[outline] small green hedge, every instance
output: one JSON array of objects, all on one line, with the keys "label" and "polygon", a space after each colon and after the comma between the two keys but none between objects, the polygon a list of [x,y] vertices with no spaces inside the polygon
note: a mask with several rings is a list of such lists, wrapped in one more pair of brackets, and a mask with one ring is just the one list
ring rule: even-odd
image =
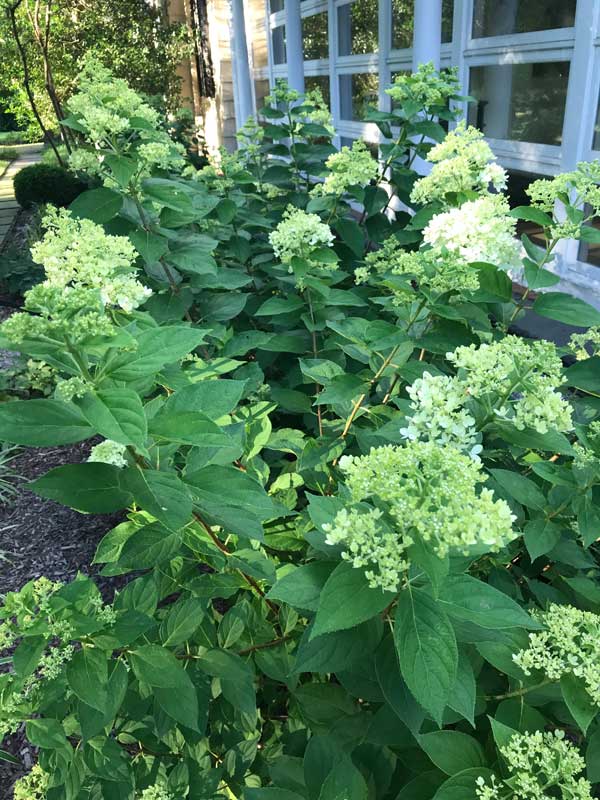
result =
[{"label": "small green hedge", "polygon": [[69,171],[56,165],[38,163],[24,168],[18,172],[14,179],[14,188],[16,200],[22,208],[29,208],[34,205],[39,205],[48,203],[60,207],[66,207],[80,194],[87,189],[86,183],[77,178]]}]

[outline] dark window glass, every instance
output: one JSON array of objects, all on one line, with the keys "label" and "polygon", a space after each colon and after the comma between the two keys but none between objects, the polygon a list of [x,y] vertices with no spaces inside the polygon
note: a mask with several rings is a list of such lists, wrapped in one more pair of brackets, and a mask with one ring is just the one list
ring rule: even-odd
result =
[{"label": "dark window glass", "polygon": [[308,91],[318,88],[320,90],[324,100],[328,107],[330,108],[330,85],[329,76],[320,75],[318,76],[305,76],[304,83],[305,81],[305,90]]},{"label": "dark window glass", "polygon": [[265,104],[263,99],[269,94],[270,88],[268,79],[258,79],[254,81],[256,105],[257,110],[260,111]]},{"label": "dark window glass", "polygon": [[338,9],[338,45],[339,55],[349,55],[373,53],[378,51],[378,0],[356,0],[355,2],[342,5]]},{"label": "dark window glass", "polygon": [[472,38],[486,37],[560,28],[570,27],[574,25],[576,7],[576,0],[474,0]]},{"label": "dark window glass", "polygon": [[[392,0],[392,36],[391,45],[392,49],[406,49],[411,48],[413,43],[414,17],[414,0]],[[454,4],[454,0],[442,0],[442,43],[452,42]]]},{"label": "dark window glass", "polygon": [[272,31],[272,55],[274,64],[286,64],[286,56],[285,25],[276,27]]},{"label": "dark window glass", "polygon": [[284,9],[284,0],[270,0],[270,12],[273,13],[280,11]]},{"label": "dark window glass", "polygon": [[368,107],[377,107],[378,101],[378,74],[374,73],[354,73],[356,74],[342,75],[339,78],[340,106],[340,115],[342,119],[357,121],[363,121]]},{"label": "dark window glass", "polygon": [[469,106],[468,122],[478,127],[490,138],[554,145],[561,144],[570,63],[566,61],[483,66],[471,67],[469,93],[476,101]]},{"label": "dark window glass", "polygon": [[303,18],[302,23],[303,47],[305,60],[322,59],[327,59],[329,55],[328,28],[328,13],[326,11],[307,17]]}]

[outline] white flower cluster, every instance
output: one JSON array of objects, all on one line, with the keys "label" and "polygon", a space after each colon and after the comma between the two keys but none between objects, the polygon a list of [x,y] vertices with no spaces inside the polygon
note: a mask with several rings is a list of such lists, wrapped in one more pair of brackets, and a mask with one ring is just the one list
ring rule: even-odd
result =
[{"label": "white flower cluster", "polygon": [[416,72],[407,74],[399,74],[395,79],[393,84],[385,90],[395,103],[399,105],[412,103],[416,109],[414,113],[424,110],[429,114],[448,105],[449,100],[459,94],[460,86],[458,78],[458,72],[456,68],[441,71],[437,71],[432,62],[419,64]]},{"label": "white flower cluster", "polygon": [[516,219],[508,215],[509,209],[507,200],[502,195],[486,195],[474,200],[465,202],[460,207],[450,209],[434,216],[424,230],[424,241],[440,254],[448,253],[469,263],[482,262],[492,264],[506,270],[521,267],[522,246],[516,238]]},{"label": "white flower cluster", "polygon": [[488,193],[491,185],[497,191],[505,190],[507,182],[507,175],[504,169],[496,163],[495,157],[491,149],[484,139],[484,134],[472,126],[466,127],[466,122],[462,121],[454,129],[450,131],[442,142],[434,146],[428,154],[427,160],[433,164],[430,174],[423,177],[416,182],[411,193],[412,202],[424,204],[436,200],[444,202],[449,194],[471,192]]},{"label": "white flower cluster", "polygon": [[115,77],[109,69],[95,59],[88,59],[78,79],[78,91],[69,99],[68,108],[83,128],[85,138],[94,149],[93,151],[76,151],[70,159],[72,168],[94,174],[102,172],[103,155],[99,151],[105,148],[120,152],[136,155],[142,164],[137,178],[150,174],[153,169],[181,169],[185,162],[184,158],[185,148],[172,140],[168,133],[160,128],[160,116],[125,80]]},{"label": "white flower cluster", "polygon": [[283,215],[283,219],[269,235],[269,240],[275,254],[283,264],[290,265],[293,258],[298,257],[311,262],[311,254],[319,247],[332,247],[334,236],[328,225],[322,222],[319,216],[313,213],[308,213],[301,209],[289,205]]},{"label": "white flower cluster", "polygon": [[600,673],[598,667],[600,663],[600,616],[591,612],[580,610],[574,607],[553,604],[547,610],[537,615],[540,622],[544,624],[546,631],[529,633],[529,647],[513,655],[513,660],[522,668],[526,675],[530,675],[532,670],[540,670],[549,680],[558,681],[565,675],[572,675],[583,680],[587,692],[594,703],[600,707]]},{"label": "white flower cluster", "polygon": [[[467,262],[451,253],[430,249],[415,251],[406,251],[394,236],[390,236],[384,242],[381,248],[368,254],[365,258],[365,266],[356,268],[355,277],[357,283],[367,281],[372,271],[380,276],[391,275],[405,275],[416,281],[419,286],[427,287],[434,292],[444,293],[449,291],[462,292],[476,291],[480,285],[477,273]],[[414,300],[414,290],[393,284],[391,288],[395,295],[396,302],[401,303],[406,302],[408,296]]]},{"label": "white flower cluster", "polygon": [[130,313],[151,295],[151,290],[138,281],[133,270],[136,252],[126,237],[106,235],[102,227],[88,220],[74,218],[68,210],[50,208],[42,222],[47,231],[43,238],[32,247],[32,259],[44,266],[46,279],[25,294],[25,308],[37,314],[14,314],[3,324],[2,331],[13,343],[45,335],[60,340],[66,336],[75,341],[91,336],[110,336],[114,331],[114,325],[106,314],[107,308],[114,307]]},{"label": "white flower cluster", "polygon": [[572,429],[572,407],[557,391],[563,382],[562,365],[554,344],[546,341],[531,341],[509,334],[499,341],[488,344],[463,346],[446,355],[458,370],[458,377],[470,397],[480,400],[492,408],[495,416],[511,420],[515,427],[521,430],[530,427],[543,434],[550,430],[567,431]]},{"label": "white flower cluster", "polygon": [[475,427],[475,420],[465,407],[465,402],[467,398],[465,386],[455,379],[446,375],[433,376],[427,371],[407,389],[413,414],[407,417],[407,426],[400,429],[400,433],[406,438],[412,441],[431,441],[443,446],[453,446],[477,459],[482,449],[481,438]]},{"label": "white flower cluster", "polygon": [[350,187],[357,186],[364,187],[377,177],[379,167],[377,162],[371,155],[365,143],[360,140],[353,141],[352,148],[345,146],[339,151],[329,156],[325,163],[330,172],[323,183],[316,184],[313,190],[313,194],[322,194],[343,195]]},{"label": "white flower cluster", "polygon": [[357,568],[366,568],[365,574],[371,586],[395,592],[407,567],[407,550],[416,539],[428,542],[438,556],[443,557],[450,551],[462,553],[498,551],[516,536],[511,528],[514,518],[504,500],[495,500],[492,491],[485,488],[478,492],[478,485],[486,479],[475,462],[452,447],[442,447],[432,442],[409,442],[404,446],[385,446],[372,449],[367,456],[340,458],[340,467],[346,474],[346,483],[352,502],[351,508],[339,512],[332,525],[324,526],[329,544],[342,544],[344,558]]},{"label": "white flower cluster", "polygon": [[93,447],[87,461],[108,464],[121,468],[127,466],[127,459],[125,458],[126,446],[113,440],[105,440]]},{"label": "white flower cluster", "polygon": [[576,777],[585,769],[585,761],[575,746],[565,739],[563,730],[556,730],[552,732],[540,732],[515,734],[506,745],[499,748],[511,775],[507,781],[497,780],[494,776],[489,786],[481,776],[477,782],[476,793],[478,800],[574,800],[592,800],[591,787],[590,783],[582,777]]}]

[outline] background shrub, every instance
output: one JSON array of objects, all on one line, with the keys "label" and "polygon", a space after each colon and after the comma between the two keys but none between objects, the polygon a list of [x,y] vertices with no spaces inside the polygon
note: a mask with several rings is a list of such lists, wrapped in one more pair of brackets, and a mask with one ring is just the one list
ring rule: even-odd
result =
[{"label": "background shrub", "polygon": [[39,205],[47,203],[60,207],[66,207],[80,194],[87,188],[86,184],[67,170],[60,167],[40,163],[24,168],[14,177],[14,187],[16,200],[22,208],[29,208],[33,205]]}]

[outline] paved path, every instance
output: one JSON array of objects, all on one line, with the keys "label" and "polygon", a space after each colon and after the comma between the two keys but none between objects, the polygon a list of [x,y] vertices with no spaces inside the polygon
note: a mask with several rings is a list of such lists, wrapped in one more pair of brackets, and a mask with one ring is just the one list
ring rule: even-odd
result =
[{"label": "paved path", "polygon": [[24,167],[39,161],[41,157],[42,145],[38,144],[14,146],[19,152],[19,157],[11,163],[4,174],[0,179],[0,251],[7,235],[11,228],[19,208],[14,195],[13,184],[13,179],[17,172]]}]

